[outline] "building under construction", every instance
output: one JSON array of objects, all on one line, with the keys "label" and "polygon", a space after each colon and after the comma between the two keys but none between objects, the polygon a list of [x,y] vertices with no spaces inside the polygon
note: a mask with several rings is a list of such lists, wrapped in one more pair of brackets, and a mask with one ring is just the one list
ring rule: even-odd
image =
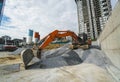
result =
[{"label": "building under construction", "polygon": [[100,34],[100,33],[104,27],[104,25],[108,19],[109,15],[110,17],[111,9],[111,5],[110,0],[75,0],[76,4],[77,4],[78,20],[79,33],[83,33],[84,32],[88,34],[89,36],[87,37],[91,37],[93,39],[97,39],[97,38]]}]

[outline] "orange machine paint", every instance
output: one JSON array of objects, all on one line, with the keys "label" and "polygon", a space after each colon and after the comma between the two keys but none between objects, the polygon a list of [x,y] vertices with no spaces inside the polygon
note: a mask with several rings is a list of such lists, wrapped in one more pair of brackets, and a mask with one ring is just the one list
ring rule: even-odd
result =
[{"label": "orange machine paint", "polygon": [[35,32],[34,38],[38,38],[39,36],[39,32]]},{"label": "orange machine paint", "polygon": [[40,38],[38,37],[40,37],[39,32],[35,32],[34,36],[35,40],[35,44],[36,43],[38,42]]}]

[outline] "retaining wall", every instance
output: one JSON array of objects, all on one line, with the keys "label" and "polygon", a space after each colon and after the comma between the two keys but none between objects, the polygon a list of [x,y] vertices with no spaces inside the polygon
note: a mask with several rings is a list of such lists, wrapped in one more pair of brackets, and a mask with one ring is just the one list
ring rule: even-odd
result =
[{"label": "retaining wall", "polygon": [[105,26],[105,27],[98,40],[99,44],[104,52],[105,52],[108,57],[112,62],[114,65],[120,69],[120,0],[118,0],[118,1],[112,12],[111,16],[110,16],[108,21]]}]

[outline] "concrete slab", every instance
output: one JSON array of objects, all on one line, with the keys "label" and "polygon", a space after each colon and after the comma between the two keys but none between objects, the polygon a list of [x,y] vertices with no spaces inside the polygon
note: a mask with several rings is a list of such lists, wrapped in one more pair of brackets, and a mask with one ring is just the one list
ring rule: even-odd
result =
[{"label": "concrete slab", "polygon": [[118,67],[112,66],[108,66],[107,69],[112,76],[113,78],[114,76],[114,79],[118,82],[120,82],[120,69],[116,68]]},{"label": "concrete slab", "polygon": [[12,73],[20,71],[20,64],[18,63],[19,64],[14,64],[4,65],[0,66],[0,75],[3,75]]},{"label": "concrete slab", "polygon": [[16,73],[10,74],[0,77],[0,81],[3,82],[115,82],[107,72],[103,69],[97,66],[90,64],[84,64],[86,63],[78,65],[71,66],[67,66],[58,68],[50,69],[39,69],[27,70]]},{"label": "concrete slab", "polygon": [[120,0],[118,0],[116,5],[111,14],[106,24],[104,29],[101,34],[98,40],[101,46],[101,48],[105,53],[106,55],[110,60],[113,64],[112,66],[107,66],[108,70],[110,70],[109,72],[111,73],[116,80],[118,82],[120,82],[120,22],[119,18],[120,20],[120,14],[119,16],[120,12]]},{"label": "concrete slab", "polygon": [[26,49],[27,48],[18,48],[18,49],[14,51],[9,53],[9,55],[20,55],[22,51]]}]

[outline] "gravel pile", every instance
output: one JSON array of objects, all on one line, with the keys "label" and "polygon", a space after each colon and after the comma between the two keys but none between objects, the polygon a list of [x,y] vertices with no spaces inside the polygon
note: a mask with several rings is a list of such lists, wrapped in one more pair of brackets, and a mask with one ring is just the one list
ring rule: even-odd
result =
[{"label": "gravel pile", "polygon": [[9,55],[20,55],[23,50],[27,48],[18,48],[18,49],[14,51],[9,53]]},{"label": "gravel pile", "polygon": [[105,56],[103,52],[101,50],[92,48],[92,49],[85,50],[79,49],[73,50],[69,49],[69,45],[66,45],[57,49],[50,50],[43,53],[42,54],[42,61],[41,63],[43,64],[43,68],[51,68],[65,66],[71,65],[75,65],[83,63],[87,63],[94,64],[105,69],[106,65],[110,65],[111,63]]}]

